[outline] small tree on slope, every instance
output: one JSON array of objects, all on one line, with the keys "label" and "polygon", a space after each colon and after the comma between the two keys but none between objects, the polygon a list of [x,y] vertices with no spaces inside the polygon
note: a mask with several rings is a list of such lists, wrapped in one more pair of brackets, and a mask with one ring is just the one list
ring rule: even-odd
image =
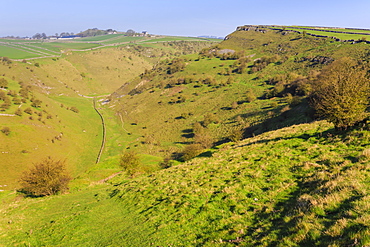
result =
[{"label": "small tree on slope", "polygon": [[357,62],[350,58],[345,57],[335,61],[330,65],[323,69],[322,73],[319,75],[318,80],[314,82],[313,86],[314,90],[312,100],[314,107],[318,114],[334,124],[336,129],[346,129],[367,117],[366,109],[369,102],[368,98],[370,94],[370,81],[367,76],[367,70],[361,67]]},{"label": "small tree on slope", "polygon": [[55,161],[49,157],[48,157],[39,163],[34,165],[29,171],[24,172],[24,173],[20,180],[20,183],[22,187],[21,191],[27,194],[35,196],[47,196],[56,194],[68,190],[68,184],[71,179],[65,168],[65,161]]}]

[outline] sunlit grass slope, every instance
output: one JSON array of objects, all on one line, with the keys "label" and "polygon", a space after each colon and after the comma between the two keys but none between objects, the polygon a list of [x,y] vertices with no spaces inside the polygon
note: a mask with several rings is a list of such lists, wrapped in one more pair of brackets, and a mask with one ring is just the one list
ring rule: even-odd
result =
[{"label": "sunlit grass slope", "polygon": [[[1,133],[0,138],[1,171],[0,177],[1,185],[7,185],[6,189],[11,189],[15,187],[22,172],[47,156],[50,156],[56,159],[66,160],[70,171],[75,176],[83,172],[90,166],[94,164],[99,150],[102,131],[101,126],[100,119],[93,108],[91,99],[66,97],[62,96],[48,96],[34,91],[33,96],[42,101],[41,107],[32,107],[30,102],[23,103],[18,106],[13,106],[3,114],[10,114],[10,116],[0,116],[0,128],[6,127],[10,129],[10,133],[8,136]],[[19,108],[21,111],[22,116],[12,114]],[[70,107],[76,107],[79,111],[78,113],[71,111]],[[24,113],[25,109],[30,109],[30,113]]]},{"label": "sunlit grass slope", "polygon": [[[192,133],[194,124],[203,121],[209,115],[215,120],[206,129],[215,142],[225,140],[235,128],[247,129],[249,135],[257,134],[264,131],[284,127],[292,124],[312,121],[313,115],[305,97],[298,97],[299,105],[290,105],[285,97],[266,97],[266,92],[274,89],[274,85],[270,82],[274,77],[283,76],[292,76],[298,78],[307,78],[312,73],[317,73],[332,60],[347,56],[360,60],[367,59],[367,44],[352,44],[337,42],[323,38],[318,38],[290,32],[269,30],[265,33],[254,31],[237,31],[229,35],[226,40],[207,50],[205,54],[209,54],[213,50],[243,52],[248,59],[243,73],[235,72],[238,61],[234,59],[225,59],[221,57],[194,55],[183,56],[183,68],[173,73],[169,73],[169,69],[172,65],[172,59],[166,63],[158,64],[155,69],[149,70],[140,77],[123,86],[113,94],[110,106],[114,106],[118,113],[124,135],[137,138],[128,139],[122,145],[127,149],[134,149],[141,153],[154,154],[164,157],[182,150],[187,145],[194,141]],[[279,61],[269,64],[259,71],[252,72],[254,62],[263,58],[277,56]],[[248,100],[248,96],[252,92],[256,100]],[[154,140],[154,144],[148,143],[148,139]],[[325,62],[315,62],[321,59]]]},{"label": "sunlit grass slope", "polygon": [[152,245],[173,246],[308,246],[316,245],[327,246],[342,246],[354,244],[366,245],[370,243],[368,200],[369,186],[369,159],[367,146],[370,140],[367,130],[352,131],[345,136],[335,136],[331,125],[324,122],[318,122],[310,124],[302,124],[263,134],[238,143],[225,144],[194,160],[153,174],[128,181],[123,176],[112,179],[110,185],[98,185],[82,191],[71,194],[42,199],[15,200],[13,195],[3,195],[3,201],[12,202],[2,209],[3,217],[0,224],[2,230],[1,240],[4,245],[76,245],[87,246],[91,245],[134,246]]},{"label": "sunlit grass slope", "polygon": [[[93,99],[84,97],[88,95],[104,95],[114,90],[127,80],[134,77],[147,67],[149,67],[149,63],[133,54],[115,49],[109,49],[88,54],[69,54],[62,58],[37,60],[30,63],[20,63],[2,64],[1,69],[3,74],[9,83],[6,93],[12,91],[19,92],[21,82],[31,87],[32,97],[42,101],[41,107],[36,108],[31,106],[31,95],[26,102],[19,105],[13,105],[1,114],[10,114],[11,116],[0,116],[0,129],[5,127],[10,128],[10,135],[0,134],[1,162],[2,172],[0,176],[1,185],[6,185],[6,189],[16,188],[20,174],[34,163],[38,162],[47,156],[57,159],[65,160],[73,177],[80,175],[95,164],[102,140],[102,129],[100,117],[93,108]],[[18,108],[22,111],[22,116],[13,115]],[[120,61],[126,55],[135,60]],[[31,114],[23,112],[26,108],[31,108]],[[71,107],[77,107],[78,113],[71,111]],[[122,78],[118,77],[124,74],[126,76]],[[116,59],[112,59],[115,55]]]},{"label": "sunlit grass slope", "polygon": [[[166,44],[162,44],[149,47],[138,47],[134,46],[106,48],[87,52],[68,52],[59,58],[47,58],[23,62],[4,62],[0,64],[1,77],[8,81],[8,88],[1,90],[8,94],[15,94],[9,97],[11,103],[9,109],[1,112],[0,119],[0,130],[6,127],[10,129],[10,134],[6,135],[0,132],[0,163],[2,170],[0,177],[0,185],[6,185],[5,189],[12,189],[17,187],[18,180],[22,172],[45,157],[50,156],[55,159],[65,159],[73,178],[78,176],[85,177],[86,170],[93,169],[87,182],[78,181],[74,184],[89,183],[91,175],[93,180],[101,179],[118,170],[118,162],[117,158],[122,151],[123,140],[130,141],[134,140],[121,127],[121,122],[115,113],[107,107],[103,113],[107,123],[107,143],[101,160],[108,160],[100,166],[95,165],[102,140],[102,125],[100,117],[93,108],[93,97],[98,97],[98,102],[112,92],[148,69],[163,56],[173,56],[175,52],[183,52],[180,47],[164,48]],[[29,98],[24,103],[14,104],[14,100],[20,100],[19,92],[21,88],[20,84],[30,88]],[[143,155],[143,161],[155,164],[159,163],[158,157],[150,157]],[[32,107],[32,97],[43,102],[39,107]],[[14,115],[19,108],[22,116]],[[23,111],[30,107],[30,114]],[[78,113],[72,111],[73,107],[77,108]],[[110,156],[116,156],[113,160]],[[4,103],[1,99],[0,104]]]}]

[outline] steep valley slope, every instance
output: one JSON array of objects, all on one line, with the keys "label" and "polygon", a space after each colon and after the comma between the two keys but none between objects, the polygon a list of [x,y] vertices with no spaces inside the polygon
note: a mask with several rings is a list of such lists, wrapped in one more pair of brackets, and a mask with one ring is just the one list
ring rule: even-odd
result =
[{"label": "steep valley slope", "polygon": [[[88,169],[94,167],[101,145],[103,136],[102,123],[100,117],[92,105],[96,97],[97,107],[101,107],[99,102],[123,84],[128,82],[151,67],[160,59],[173,56],[178,53],[183,53],[209,46],[212,42],[180,42],[173,42],[149,45],[145,47],[136,45],[114,47],[82,52],[67,51],[61,58],[51,58],[14,62],[5,60],[0,63],[0,79],[6,81],[7,87],[0,89],[1,97],[0,129],[9,131],[0,134],[0,157],[2,171],[0,175],[0,184],[4,190],[17,188],[19,179],[23,171],[48,156],[56,160],[65,160],[73,177],[85,174]],[[117,125],[114,113],[109,108],[99,110],[105,115],[107,124],[111,126]],[[121,153],[117,145],[113,151],[109,151],[109,144],[103,158],[113,154]],[[108,133],[115,134],[114,129]],[[167,48],[170,43],[172,48]]]}]

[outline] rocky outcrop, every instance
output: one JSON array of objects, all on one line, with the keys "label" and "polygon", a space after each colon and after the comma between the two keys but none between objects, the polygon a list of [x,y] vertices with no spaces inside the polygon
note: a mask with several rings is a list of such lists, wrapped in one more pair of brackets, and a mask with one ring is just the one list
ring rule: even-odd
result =
[{"label": "rocky outcrop", "polygon": [[[263,33],[265,33],[269,30],[272,30],[279,31],[284,35],[288,34],[292,32],[298,33],[300,34],[306,31],[305,35],[309,35],[314,37],[323,38],[329,38],[333,39],[338,42],[350,42],[353,44],[362,42],[365,43],[370,44],[370,41],[362,40],[342,40],[334,36],[323,35],[315,34],[307,32],[308,31],[320,31],[334,33],[352,34],[359,35],[370,36],[370,29],[352,29],[353,30],[358,30],[369,31],[369,33],[350,32],[346,32],[334,30],[330,30],[326,28],[322,27],[312,28],[308,28],[294,27],[294,29],[299,29],[303,31],[292,30],[288,28],[280,26],[268,25],[245,25],[243,26],[238,26],[236,30],[239,31],[255,31]],[[345,28],[347,29],[351,29],[352,28]]]}]

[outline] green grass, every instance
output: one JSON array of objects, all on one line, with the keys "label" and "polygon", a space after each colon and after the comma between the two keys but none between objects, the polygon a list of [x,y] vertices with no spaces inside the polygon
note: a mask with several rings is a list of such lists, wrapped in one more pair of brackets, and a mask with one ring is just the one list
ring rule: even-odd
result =
[{"label": "green grass", "polygon": [[[171,62],[158,66],[159,68],[135,80],[128,86],[117,91],[115,97],[119,98],[110,103],[120,114],[126,130],[132,138],[120,144],[127,149],[133,149],[141,153],[165,157],[176,157],[187,145],[196,141],[192,135],[194,123],[203,121],[206,115],[211,113],[219,122],[204,129],[214,142],[220,142],[227,141],[230,134],[235,128],[245,128],[247,136],[300,123],[312,121],[313,114],[304,97],[299,98],[303,102],[297,106],[288,106],[286,99],[282,97],[264,98],[263,94],[274,86],[266,84],[272,77],[290,73],[297,76],[307,76],[311,70],[320,70],[324,64],[311,65],[309,60],[316,57],[325,56],[334,59],[345,56],[353,56],[360,60],[364,50],[367,46],[363,44],[354,45],[331,42],[326,39],[319,39],[312,37],[303,37],[298,34],[281,35],[281,33],[271,31],[266,34],[255,32],[234,32],[229,39],[217,45],[218,49],[226,49],[245,50],[246,55],[253,55],[252,59],[248,64],[245,73],[241,74],[233,73],[229,75],[225,74],[225,70],[234,64],[235,60],[222,60],[218,58],[201,58],[197,55],[189,55],[183,57],[185,65],[184,69],[169,75],[166,71]],[[271,64],[260,71],[250,74],[253,60],[266,56],[273,56],[279,50],[280,62]],[[255,101],[248,103],[246,99],[248,91],[252,91],[256,97]],[[214,78],[216,85],[206,85],[203,81],[207,78]],[[127,95],[136,85],[140,92],[131,96]],[[176,82],[191,78],[192,82],[186,84]],[[220,82],[225,83],[230,80],[232,84],[222,86]],[[148,138],[153,138],[155,144],[147,142]],[[168,82],[172,82],[172,86],[166,86]],[[305,62],[297,62],[305,58]],[[181,98],[185,102],[177,102]],[[232,107],[236,101],[236,108]]]},{"label": "green grass", "polygon": [[[184,41],[201,41],[214,42],[214,40],[197,38],[181,37],[166,37],[158,39],[159,38],[139,37],[132,37],[124,36],[121,34],[112,34],[110,35],[106,35],[69,40],[59,40],[55,41],[51,40],[42,41],[38,40],[6,39],[0,39],[0,42],[4,42],[9,44],[9,46],[0,45],[0,56],[5,56],[14,59],[23,59],[60,55],[61,51],[70,50],[85,50],[87,51],[94,48],[102,48],[107,45],[114,45],[112,46],[121,45],[127,43],[134,43],[141,42],[145,43],[150,41],[153,42]],[[18,45],[19,49],[13,47]],[[33,53],[31,49],[35,50]]]},{"label": "green grass", "polygon": [[[9,89],[18,92],[20,88],[17,82],[23,82],[31,86],[35,96],[43,102],[40,110],[31,107],[29,100],[20,107],[22,111],[28,107],[33,109],[32,120],[29,119],[30,115],[23,113],[22,117],[0,117],[0,128],[9,127],[11,131],[10,135],[6,136],[0,132],[0,143],[7,143],[0,146],[3,171],[0,177],[0,184],[8,185],[8,189],[16,188],[18,179],[23,171],[46,156],[50,155],[55,159],[67,159],[68,168],[74,177],[81,176],[81,181],[74,182],[73,189],[88,185],[92,181],[100,180],[117,171],[119,155],[133,142],[141,145],[137,134],[129,135],[121,126],[121,121],[112,109],[107,107],[103,110],[108,124],[108,142],[104,151],[101,165],[94,166],[101,143],[101,125],[99,117],[92,107],[92,99],[82,97],[81,95],[90,96],[106,96],[150,67],[153,60],[147,59],[145,55],[149,50],[151,55],[160,56],[164,53],[168,56],[172,56],[166,50],[162,50],[161,45],[140,50],[127,49],[123,47],[112,47],[89,52],[70,52],[58,58],[50,58],[40,59],[27,63],[14,62],[10,64],[2,63],[0,67],[9,83]],[[154,153],[144,157],[155,157],[142,162],[148,167],[155,167],[162,158]],[[18,105],[11,105],[10,109],[2,113],[13,114],[17,109]],[[78,114],[66,109],[74,106],[80,110]],[[39,43],[40,47],[46,47],[52,43]],[[54,138],[63,133],[61,141]],[[45,119],[51,113],[52,119]],[[39,112],[44,115],[38,117]],[[154,61],[159,60],[155,56]],[[34,65],[38,63],[39,67]]]},{"label": "green grass", "polygon": [[30,49],[36,50],[40,52],[49,54],[50,55],[60,55],[59,51],[54,51],[43,46],[43,43],[29,43],[27,44],[23,44],[23,47]]},{"label": "green grass", "polygon": [[48,46],[55,47],[61,49],[72,49],[81,50],[85,50],[98,47],[100,46],[97,44],[88,43],[84,43],[60,42],[51,42],[53,43],[48,43],[47,47]]},{"label": "green grass", "polygon": [[[336,59],[347,55],[359,60],[366,58],[367,45],[339,43],[291,33],[286,35],[273,31],[265,33],[240,31],[231,34],[229,39],[217,45],[217,49],[245,50],[254,59],[277,54],[281,59],[252,74],[253,61],[247,62],[246,73],[226,75],[225,70],[236,61],[180,54],[190,51],[183,42],[150,43],[101,49],[88,52],[71,52],[59,58],[36,60],[40,65],[18,63],[0,65],[13,90],[18,89],[17,82],[22,80],[30,83],[36,96],[46,104],[41,108],[53,113],[53,119],[41,124],[37,120],[2,118],[2,125],[15,130],[8,136],[0,135],[3,150],[15,150],[8,157],[1,182],[10,177],[14,182],[17,172],[49,152],[73,161],[68,165],[74,176],[70,194],[41,198],[25,198],[15,192],[1,191],[0,245],[9,246],[25,245],[40,246],[237,246],[342,246],[370,244],[369,185],[369,152],[370,137],[367,126],[338,133],[325,121],[312,122],[307,100],[301,96],[301,104],[288,106],[284,97],[263,98],[264,91],[274,87],[266,83],[273,77],[280,74],[294,74],[306,77],[313,70],[320,70],[326,65],[313,63],[311,59],[320,56]],[[165,157],[177,154],[194,139],[191,135],[194,123],[204,121],[206,113],[219,119],[202,130],[220,142],[212,148],[207,148],[197,157],[185,163],[176,162],[170,168],[159,170],[158,164]],[[100,95],[114,89],[125,82],[130,82],[109,97],[110,103],[99,107],[106,121],[107,142],[100,164],[93,165],[101,139],[100,119],[92,107],[91,100],[77,94]],[[132,150],[138,152],[141,164],[138,173],[132,178],[120,172],[119,161],[121,153]],[[155,69],[144,71],[153,61],[172,56],[184,59],[184,69],[168,74],[171,61],[158,64]],[[241,141],[224,143],[225,139],[234,127],[247,127],[246,131],[251,137]],[[257,99],[246,103],[246,93],[252,89]],[[63,131],[63,140],[51,143],[49,139]],[[26,154],[18,154],[23,147],[37,148]],[[202,81],[208,77],[215,78],[214,85],[207,85]],[[96,182],[113,174],[117,175],[104,184]],[[81,111],[77,114],[67,109],[73,105]],[[180,83],[185,78],[192,78],[192,83]],[[127,94],[136,87],[138,94]],[[18,162],[20,156],[28,162]],[[121,74],[130,75],[122,80]],[[229,78],[232,83],[223,85]]]},{"label": "green grass", "polygon": [[339,28],[324,28],[308,27],[304,27],[296,26],[302,28],[318,29],[332,31],[347,32],[364,33],[368,33],[369,35],[370,31],[370,30],[353,29]]},{"label": "green grass", "polygon": [[105,44],[115,44],[124,43],[139,42],[143,40],[144,40],[149,38],[143,37],[132,37],[124,36],[120,36],[115,39],[109,40],[102,42]]},{"label": "green grass", "polygon": [[55,45],[54,42],[41,42],[37,43],[30,43],[26,45],[30,45],[32,47],[37,47],[41,49],[42,50],[47,49],[45,50],[52,52],[50,53],[55,53],[59,55],[61,50],[57,43]]},{"label": "green grass", "polygon": [[[334,37],[338,38],[342,40],[359,40],[363,37],[368,38],[367,35],[354,34],[336,33],[321,31],[317,31],[307,30],[308,33],[319,35],[322,35],[330,37]],[[304,30],[300,29],[292,29],[290,30],[294,30],[302,32]]]},{"label": "green grass", "polygon": [[108,35],[103,35],[90,37],[80,38],[76,39],[76,41],[103,41],[113,38],[115,38],[123,35],[119,34],[110,34]]},{"label": "green grass", "polygon": [[[7,143],[1,146],[3,171],[0,179],[2,184],[6,184],[9,189],[17,187],[17,182],[22,172],[32,165],[32,163],[37,163],[45,157],[50,156],[56,159],[66,159],[68,168],[72,176],[76,176],[84,172],[94,164],[99,150],[102,132],[98,116],[92,107],[92,100],[81,98],[51,97],[46,97],[42,94],[34,93],[34,96],[43,102],[41,108],[31,108],[33,112],[31,116],[25,113],[21,116],[7,117],[1,116],[1,127],[6,126],[10,128],[11,132],[9,136],[1,135],[0,138],[1,143]],[[74,106],[81,112],[77,114],[65,108]],[[30,102],[21,106],[22,111],[30,106]],[[13,113],[17,107],[10,108],[9,113]],[[47,119],[47,115],[51,115],[51,119]],[[59,104],[65,104],[62,109]],[[38,114],[42,114],[41,118]]]},{"label": "green grass", "polygon": [[1,45],[0,46],[0,52],[1,56],[6,57],[8,57],[13,59],[17,59],[32,58],[40,56],[37,54],[22,50],[7,46]]},{"label": "green grass", "polygon": [[207,41],[207,39],[191,37],[179,37],[173,36],[175,37],[168,37],[158,38],[150,40],[143,41],[143,43],[150,42],[161,42],[178,41]]},{"label": "green grass", "polygon": [[[219,245],[231,246],[233,241],[240,241],[240,245],[265,246],[269,245],[284,246],[297,246],[317,244],[326,245],[334,244],[341,246],[357,241],[364,245],[369,244],[368,208],[367,195],[370,188],[368,182],[368,162],[363,159],[356,161],[370,140],[366,131],[355,131],[342,137],[333,136],[331,126],[323,121],[310,124],[298,125],[265,134],[234,144],[226,144],[211,151],[212,157],[197,158],[190,162],[157,172],[149,176],[127,180],[123,174],[117,176],[110,182],[115,186],[99,185],[70,194],[42,199],[25,199],[1,209],[5,216],[0,222],[0,228],[7,230],[1,234],[2,243],[9,245],[24,244],[37,245],[111,245],[115,246],[170,245],[212,246]],[[11,200],[12,196],[3,196],[3,201]]]}]

